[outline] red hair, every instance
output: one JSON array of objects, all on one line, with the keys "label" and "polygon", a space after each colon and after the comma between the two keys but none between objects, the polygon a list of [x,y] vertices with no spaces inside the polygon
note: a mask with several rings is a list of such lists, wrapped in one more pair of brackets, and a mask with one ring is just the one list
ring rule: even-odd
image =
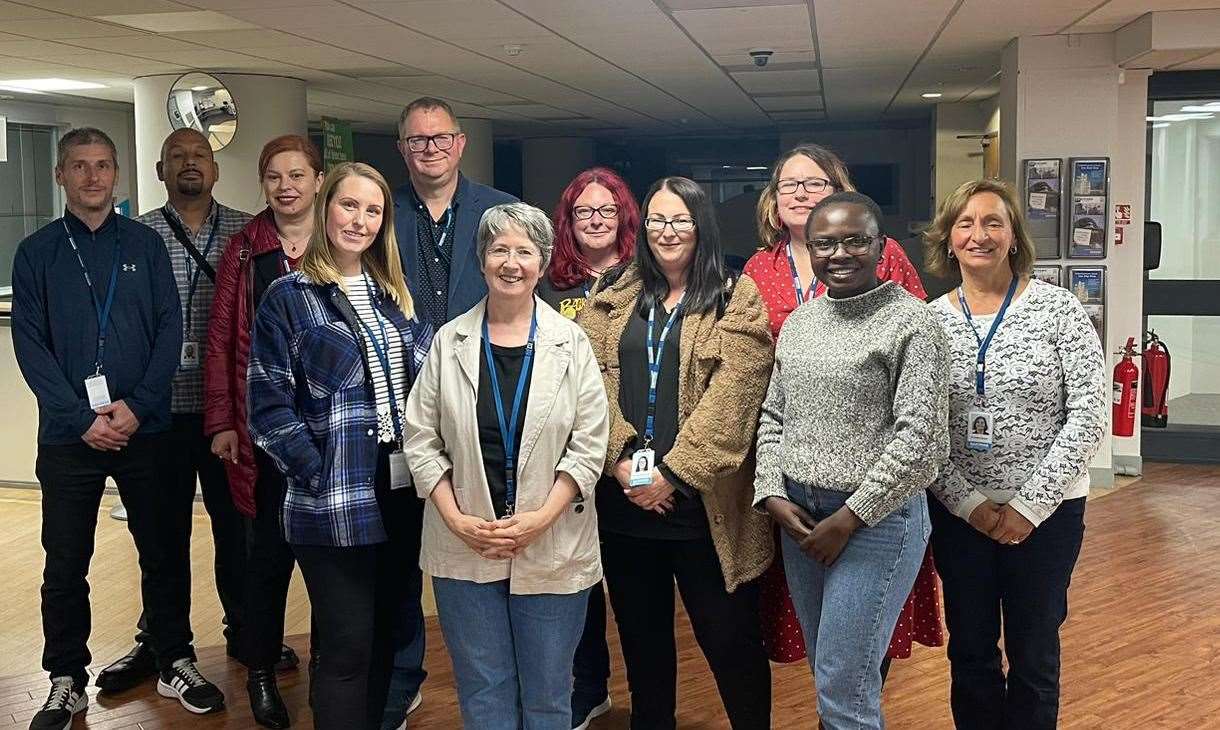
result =
[{"label": "red hair", "polygon": [[323,172],[323,160],[318,148],[307,138],[301,135],[288,134],[276,137],[265,144],[259,156],[258,165],[259,178],[262,179],[272,158],[278,154],[285,152],[298,152],[304,155],[315,173]]},{"label": "red hair", "polygon": [[590,277],[591,271],[581,252],[574,233],[572,209],[576,200],[590,184],[596,183],[608,189],[618,209],[616,243],[618,263],[634,257],[637,231],[640,220],[639,206],[624,180],[612,170],[604,167],[594,167],[579,173],[565,188],[553,213],[556,234],[548,277],[555,288],[561,290],[574,287]]}]

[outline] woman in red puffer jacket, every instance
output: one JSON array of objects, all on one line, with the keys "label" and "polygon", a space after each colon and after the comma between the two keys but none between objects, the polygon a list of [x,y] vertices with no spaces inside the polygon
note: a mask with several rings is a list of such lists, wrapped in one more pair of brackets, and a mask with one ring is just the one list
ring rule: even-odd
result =
[{"label": "woman in red puffer jacket", "polygon": [[286,484],[270,457],[252,444],[247,423],[247,375],[251,327],[256,307],[267,287],[277,278],[291,271],[309,244],[314,227],[314,202],[322,181],[322,160],[316,147],[305,137],[287,134],[269,141],[260,155],[258,170],[268,206],[232,238],[219,264],[204,367],[205,402],[204,429],[212,438],[212,452],[224,461],[232,497],[238,510],[250,519],[246,584],[246,624],[238,641],[238,659],[248,667],[247,689],[255,719],[264,727],[287,728],[290,721],[275,681],[274,667],[281,657],[286,599],[295,557],[283,536],[280,517]]}]

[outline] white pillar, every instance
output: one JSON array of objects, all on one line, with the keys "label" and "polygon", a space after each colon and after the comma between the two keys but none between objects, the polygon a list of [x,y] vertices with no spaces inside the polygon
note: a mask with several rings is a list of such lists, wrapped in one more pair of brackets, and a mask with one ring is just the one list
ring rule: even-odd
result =
[{"label": "white pillar", "polygon": [[537,138],[524,140],[522,145],[523,199],[549,213],[553,210],[564,189],[578,173],[592,166],[594,162],[594,144],[592,139],[577,137],[559,138]]},{"label": "white pillar", "polygon": [[[258,158],[266,141],[283,134],[307,134],[305,83],[298,79],[266,75],[214,73],[232,95],[238,111],[237,131],[230,144],[214,154],[220,168],[220,178],[213,191],[216,199],[233,208],[256,212],[265,206],[256,170]],[[135,212],[142,213],[165,203],[166,197],[164,184],[156,179],[155,163],[159,160],[161,144],[172,130],[166,108],[167,93],[179,75],[158,75],[137,78],[134,82],[134,104],[138,191],[139,200]]]},{"label": "white pillar", "polygon": [[460,165],[461,172],[472,181],[491,186],[494,181],[493,152],[493,129],[491,120],[475,118],[460,118],[460,123],[462,130],[466,137],[466,145]]}]

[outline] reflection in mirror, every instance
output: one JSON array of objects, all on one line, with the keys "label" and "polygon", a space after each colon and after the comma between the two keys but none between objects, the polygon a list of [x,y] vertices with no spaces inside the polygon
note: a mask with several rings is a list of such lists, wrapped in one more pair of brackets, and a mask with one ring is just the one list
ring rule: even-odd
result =
[{"label": "reflection in mirror", "polygon": [[170,89],[167,100],[167,110],[172,129],[191,128],[201,132],[207,137],[213,151],[218,151],[230,143],[237,131],[237,107],[229,91],[215,76],[201,72],[190,72],[178,78]]}]

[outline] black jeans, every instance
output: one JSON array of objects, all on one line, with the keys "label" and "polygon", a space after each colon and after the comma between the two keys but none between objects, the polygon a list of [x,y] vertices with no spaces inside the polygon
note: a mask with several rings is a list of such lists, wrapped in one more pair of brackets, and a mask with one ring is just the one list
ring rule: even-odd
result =
[{"label": "black jeans", "polygon": [[[389,540],[381,544],[349,547],[293,545],[293,549],[303,574],[317,627],[325,642],[315,677],[317,684],[314,722],[320,730],[363,728],[378,730],[383,717],[393,665],[394,646],[390,635],[401,625],[396,614],[405,602],[409,586],[401,571],[406,560],[418,560],[419,535],[410,535],[410,527],[419,523],[414,511],[423,507],[413,488],[388,491],[388,451],[382,450],[376,477],[377,498]],[[413,559],[408,553],[411,543],[417,546]]]},{"label": "black jeans", "polygon": [[[224,635],[231,643],[239,636],[244,622],[246,543],[244,521],[233,504],[222,462],[210,450],[211,439],[203,434],[203,415],[174,413],[167,448],[170,456],[162,480],[168,495],[182,503],[173,513],[180,519],[172,525],[175,533],[185,540],[189,549],[197,477],[210,521],[214,545],[214,571],[216,587],[223,611]],[[136,641],[150,644],[146,608],[138,620]]]},{"label": "black jeans", "polygon": [[53,676],[72,676],[83,683],[91,656],[86,644],[91,630],[88,576],[100,503],[107,477],[114,478],[128,513],[127,526],[135,542],[141,573],[141,594],[159,667],[165,668],[178,659],[194,656],[191,644],[189,538],[183,539],[173,528],[183,520],[182,511],[191,508],[177,500],[164,488],[162,476],[171,453],[168,434],[136,434],[120,452],[99,452],[83,443],[61,446],[39,445],[35,472],[42,488],[42,542],[46,555],[41,594],[44,637],[43,668]]},{"label": "black jeans", "polygon": [[610,674],[610,658],[606,635],[606,600],[603,585],[600,581],[590,589],[583,633],[575,653],[573,669],[573,698],[578,698],[587,703],[599,704],[608,694],[608,681]]},{"label": "black jeans", "polygon": [[721,567],[711,539],[673,541],[637,538],[602,532],[602,550],[605,575],[624,656],[631,699],[631,729],[636,730],[671,730],[675,727],[677,664],[674,628],[674,585],[675,579],[697,641],[712,670],[733,730],[770,729],[771,686],[768,659],[762,642],[758,608],[758,586],[754,583],[742,585],[732,595],[725,590]]},{"label": "black jeans", "polygon": [[[1018,546],[998,544],[946,510],[935,498],[929,498],[935,564],[942,578],[952,682],[951,707],[958,730],[1049,730],[1056,727],[1059,705],[1060,645],[1059,630],[1067,615],[1067,591],[1083,538],[1085,498],[1067,500]],[[1005,678],[998,644],[1002,626],[1009,671]]]}]

